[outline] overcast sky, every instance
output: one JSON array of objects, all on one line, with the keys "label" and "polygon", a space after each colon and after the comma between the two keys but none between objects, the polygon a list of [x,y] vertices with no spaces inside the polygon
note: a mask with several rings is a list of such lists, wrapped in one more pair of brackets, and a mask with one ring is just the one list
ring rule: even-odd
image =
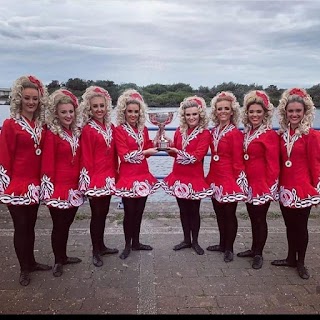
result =
[{"label": "overcast sky", "polygon": [[0,69],[0,87],[10,87],[15,79],[24,74],[33,74],[47,84],[54,80],[65,82],[70,78],[80,78],[86,80],[111,80],[118,84],[132,82],[140,86],[157,83],[170,84],[181,82],[191,85],[195,90],[200,86],[210,87],[226,82],[249,84],[255,83],[266,87],[272,84],[282,88],[297,86],[308,88],[320,82],[320,1],[297,1],[292,0],[270,1],[158,0],[148,0],[144,1],[132,0],[96,0],[38,0],[0,0],[0,38],[1,42]]}]

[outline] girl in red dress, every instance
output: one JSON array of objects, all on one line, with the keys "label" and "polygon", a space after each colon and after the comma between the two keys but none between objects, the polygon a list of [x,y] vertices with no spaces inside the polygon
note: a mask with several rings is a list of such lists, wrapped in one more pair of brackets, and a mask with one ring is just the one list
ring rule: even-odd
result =
[{"label": "girl in red dress", "polygon": [[310,213],[312,206],[320,204],[320,147],[318,139],[318,132],[311,128],[315,113],[315,107],[311,97],[304,89],[298,88],[293,88],[284,91],[280,100],[278,108],[279,113],[280,135],[280,179],[279,184],[280,188],[279,195],[280,208],[283,216],[286,227],[288,246],[288,253],[286,259],[272,261],[271,265],[282,266],[297,267],[298,274],[303,279],[307,279],[310,277],[308,269],[305,266],[305,259],[308,243],[308,230],[307,226]]},{"label": "girl in red dress", "polygon": [[53,223],[53,227],[51,237],[52,246],[55,259],[53,274],[56,277],[60,277],[63,272],[63,265],[82,262],[80,258],[74,257],[67,257],[66,250],[70,226],[74,220],[78,207],[83,204],[83,195],[78,189],[80,169],[80,145],[79,143],[80,131],[77,124],[79,117],[78,100],[70,91],[63,89],[59,89],[52,93],[49,98],[49,107],[46,116],[46,122],[48,126],[44,144],[41,171],[41,198],[48,207]]},{"label": "girl in red dress", "polygon": [[208,118],[206,114],[206,104],[203,98],[194,96],[183,99],[179,107],[180,126],[176,129],[173,142],[168,150],[169,155],[175,157],[172,172],[163,180],[162,185],[164,189],[168,194],[176,197],[180,212],[180,217],[184,235],[184,240],[180,243],[174,246],[173,250],[180,250],[186,248],[193,248],[197,254],[201,255],[205,253],[198,243],[198,237],[200,229],[200,200],[211,195],[212,197],[213,191],[205,181],[203,165],[204,158],[208,151],[210,143],[210,133],[207,128],[208,124]]},{"label": "girl in red dress", "polygon": [[146,105],[140,93],[133,89],[128,89],[118,98],[117,105],[117,122],[118,126],[115,129],[115,140],[117,152],[120,159],[119,175],[116,184],[116,195],[122,198],[124,209],[124,216],[123,225],[125,237],[125,247],[120,256],[121,259],[126,259],[132,250],[152,250],[153,248],[149,245],[141,244],[139,240],[142,217],[148,195],[154,193],[160,186],[159,181],[150,173],[147,161],[148,157],[153,155],[158,152],[149,136],[145,121]]},{"label": "girl in red dress", "polygon": [[246,205],[251,223],[252,235],[252,244],[251,249],[237,254],[240,257],[253,257],[252,269],[260,269],[263,264],[263,249],[267,240],[268,230],[266,217],[271,201],[278,201],[279,157],[279,137],[275,131],[271,128],[272,116],[274,108],[265,92],[260,90],[253,90],[245,95],[243,106],[244,142],[243,146],[244,150],[245,170],[248,181],[248,197]]},{"label": "girl in red dress", "polygon": [[90,233],[92,245],[93,259],[93,264],[97,267],[101,267],[103,263],[101,256],[107,254],[119,253],[117,249],[106,247],[104,243],[104,234],[106,219],[110,205],[111,197],[115,192],[115,180],[117,172],[118,160],[115,147],[114,134],[114,126],[111,122],[111,112],[112,102],[108,91],[100,87],[94,86],[90,86],[86,90],[82,97],[82,101],[80,107],[84,125],[81,135],[81,161],[80,184],[80,190],[88,197],[91,210]]},{"label": "girl in red dress", "polygon": [[14,227],[14,247],[20,266],[20,277],[19,281],[21,285],[26,286],[30,283],[30,272],[45,270],[51,270],[50,266],[36,262],[34,257],[35,227],[39,205],[40,176],[41,156],[45,131],[44,124],[44,112],[48,102],[48,92],[43,83],[33,76],[22,76],[15,81],[12,88],[10,106],[10,118],[4,121],[0,138],[0,201],[7,205],[8,209],[13,221]]},{"label": "girl in red dress", "polygon": [[224,252],[224,261],[229,262],[233,260],[233,245],[237,234],[238,224],[236,212],[238,201],[246,201],[245,191],[249,188],[245,173],[243,154],[243,134],[238,128],[240,109],[239,103],[233,93],[226,91],[217,94],[211,101],[211,119],[215,125],[211,131],[211,157],[210,168],[206,180],[214,191],[212,199],[213,207],[216,214],[220,237],[219,245],[208,246],[207,250]]}]

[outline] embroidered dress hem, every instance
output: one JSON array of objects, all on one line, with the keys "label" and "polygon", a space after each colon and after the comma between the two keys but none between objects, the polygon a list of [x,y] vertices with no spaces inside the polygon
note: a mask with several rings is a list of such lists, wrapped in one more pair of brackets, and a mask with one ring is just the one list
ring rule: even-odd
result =
[{"label": "embroidered dress hem", "polygon": [[121,197],[136,198],[141,197],[145,197],[154,193],[157,189],[161,187],[161,182],[156,182],[155,184],[151,185],[149,183],[145,182],[140,182],[132,186],[134,187],[130,189],[122,188],[117,189],[115,193],[115,196]]}]

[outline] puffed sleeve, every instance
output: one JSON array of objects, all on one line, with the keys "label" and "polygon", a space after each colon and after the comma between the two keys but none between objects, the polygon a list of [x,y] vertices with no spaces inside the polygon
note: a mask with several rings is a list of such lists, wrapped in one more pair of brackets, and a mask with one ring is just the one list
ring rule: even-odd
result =
[{"label": "puffed sleeve", "polygon": [[13,121],[9,119],[6,119],[3,124],[0,136],[0,194],[7,188],[10,183],[10,178],[12,174],[12,166],[14,155],[14,151],[16,147],[16,132],[13,126]]},{"label": "puffed sleeve", "polygon": [[49,130],[47,130],[45,137],[42,155],[41,168],[41,179],[40,196],[41,200],[45,200],[50,198],[53,193],[54,189],[55,177],[55,166],[56,144],[56,135]]}]

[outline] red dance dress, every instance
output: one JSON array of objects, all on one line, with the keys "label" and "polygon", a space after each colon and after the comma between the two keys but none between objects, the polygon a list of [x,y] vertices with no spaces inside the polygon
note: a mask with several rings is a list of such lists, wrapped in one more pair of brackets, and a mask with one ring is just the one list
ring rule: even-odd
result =
[{"label": "red dance dress", "polygon": [[278,201],[279,197],[278,188],[280,165],[279,161],[280,155],[280,146],[278,134],[272,129],[268,129],[265,125],[261,125],[258,129],[246,132],[244,136],[244,148],[245,170],[248,181],[248,197],[247,202],[256,205],[261,205],[269,201]]},{"label": "red dance dress", "polygon": [[47,130],[44,144],[41,169],[41,182],[40,199],[49,207],[53,207],[61,209],[68,209],[72,207],[77,207],[83,204],[83,194],[78,189],[80,170],[80,151],[79,138],[74,135],[71,130],[64,129],[63,132],[64,138],[62,139],[58,134],[54,134],[51,130]]},{"label": "red dance dress", "polygon": [[93,119],[90,119],[87,124],[83,127],[80,140],[81,150],[81,169],[79,183],[79,189],[84,192],[85,195],[91,197],[97,197],[111,195],[115,194],[115,182],[118,165],[118,158],[116,153],[114,135],[114,125],[106,126],[100,122]]},{"label": "red dance dress", "polygon": [[[319,134],[315,129],[310,129],[309,134],[296,135],[293,130],[286,131],[281,135],[280,142],[280,163],[281,167],[279,184],[280,188],[280,202],[283,206],[293,208],[304,208],[319,204],[320,202],[320,143],[318,135]],[[292,144],[292,149],[291,154],[286,148]]]},{"label": "red dance dress", "polygon": [[6,119],[3,124],[2,131],[0,137],[0,201],[5,204],[12,205],[30,205],[39,203],[41,155],[41,151],[43,147],[44,136],[46,130],[42,127],[35,125],[35,121],[30,121],[22,116],[19,120],[13,119]]},{"label": "red dance dress", "polygon": [[213,195],[213,191],[205,180],[204,173],[203,162],[209,148],[211,138],[209,130],[205,128],[201,133],[199,127],[195,128],[189,128],[186,135],[182,135],[179,128],[176,129],[173,143],[175,148],[179,150],[177,154],[171,154],[175,158],[172,171],[168,176],[163,179],[162,186],[166,193],[179,198],[197,200]]},{"label": "red dance dress", "polygon": [[140,131],[126,123],[115,127],[115,142],[117,151],[120,161],[118,180],[116,182],[116,196],[133,198],[144,197],[155,192],[160,186],[160,182],[150,173],[148,163],[146,158],[143,154],[142,151],[153,147],[153,143],[149,137],[148,131],[146,126],[142,131]]},{"label": "red dance dress", "polygon": [[210,146],[211,152],[211,159],[209,171],[206,178],[206,181],[214,191],[213,197],[219,202],[223,203],[227,203],[241,201],[245,201],[247,198],[245,191],[248,190],[248,182],[246,176],[243,155],[243,133],[231,123],[220,130],[218,125],[211,129],[211,142]]}]

